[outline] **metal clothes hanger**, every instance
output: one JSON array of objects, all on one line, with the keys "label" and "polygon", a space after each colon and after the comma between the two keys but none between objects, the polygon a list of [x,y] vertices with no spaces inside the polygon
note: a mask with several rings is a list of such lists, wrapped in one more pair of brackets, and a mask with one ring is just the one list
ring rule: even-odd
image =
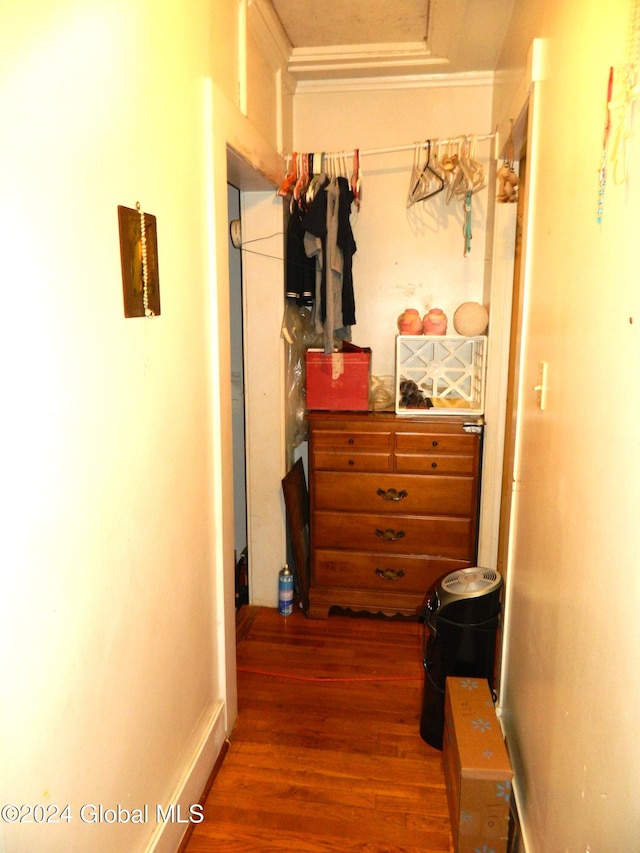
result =
[{"label": "metal clothes hanger", "polygon": [[[420,201],[426,200],[436,195],[444,189],[445,183],[441,175],[431,167],[431,154],[432,140],[427,140],[426,144],[427,156],[425,164],[412,172],[412,179],[407,206],[410,206]],[[419,151],[423,146],[417,146],[416,153],[416,159]],[[433,179],[435,179],[436,187],[432,190]]]}]

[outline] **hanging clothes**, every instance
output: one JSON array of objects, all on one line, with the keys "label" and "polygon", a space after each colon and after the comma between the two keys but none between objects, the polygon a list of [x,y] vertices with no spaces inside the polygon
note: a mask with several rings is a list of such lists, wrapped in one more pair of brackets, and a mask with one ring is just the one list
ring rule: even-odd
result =
[{"label": "hanging clothes", "polygon": [[325,190],[329,179],[323,175],[319,177],[317,189],[301,221],[302,240],[301,244],[302,250],[313,269],[313,303],[312,320],[316,334],[323,335],[324,331],[322,309],[325,287],[326,223],[326,206],[327,198]]},{"label": "hanging clothes", "polygon": [[326,243],[325,260],[326,264],[325,287],[323,302],[324,314],[324,329],[325,355],[333,351],[333,345],[334,333],[344,339],[350,339],[350,328],[346,330],[342,309],[343,254],[338,242],[338,230],[340,189],[337,182],[334,178],[326,188],[327,200]]},{"label": "hanging clothes", "polygon": [[357,250],[351,227],[349,217],[353,196],[347,178],[340,177],[326,180],[317,191],[301,223],[304,230],[304,246],[306,254],[315,261],[315,297],[313,319],[316,332],[323,335],[325,353],[330,354],[334,347],[334,340],[351,340],[351,326],[355,324],[355,302],[352,271],[352,258]]},{"label": "hanging clothes", "polygon": [[291,213],[287,227],[286,248],[286,276],[285,295],[287,299],[294,300],[298,306],[311,306],[315,301],[315,260],[306,254],[304,246],[304,230],[302,223],[305,213],[297,201],[292,200]]},{"label": "hanging clothes", "polygon": [[356,324],[355,302],[352,263],[357,248],[350,221],[351,206],[355,199],[353,191],[345,177],[338,177],[337,181],[340,189],[339,202],[339,214],[337,238],[338,245],[342,252],[343,258],[342,305],[343,320],[346,325],[351,326]]}]

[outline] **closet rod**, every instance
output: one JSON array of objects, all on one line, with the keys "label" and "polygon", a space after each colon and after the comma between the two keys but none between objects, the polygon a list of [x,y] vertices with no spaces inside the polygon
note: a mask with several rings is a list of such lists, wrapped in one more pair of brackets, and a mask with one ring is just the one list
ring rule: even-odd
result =
[{"label": "closet rod", "polygon": [[[367,149],[358,151],[360,156],[365,156],[376,155],[406,151],[415,150],[416,146],[422,144],[426,144],[427,140],[423,142],[417,142],[406,145],[375,149]],[[495,138],[495,133],[480,135],[475,135],[462,134],[455,137],[443,139],[435,138],[430,141],[443,144],[455,142],[462,138],[473,138],[478,142]],[[345,156],[351,155],[353,151],[339,152]]]},{"label": "closet rod", "polygon": [[[422,144],[426,144],[427,140],[422,143],[418,142],[397,146],[374,149],[359,149],[359,156],[368,156],[407,151],[415,150],[416,146]],[[497,133],[488,133],[490,134],[476,135],[463,134],[454,137],[442,139],[435,138],[432,141],[437,143],[444,144],[455,142],[462,138],[474,138],[478,142],[495,138]],[[353,155],[353,150],[345,150],[347,151],[327,152],[322,152],[339,157],[349,157]],[[287,160],[291,159],[292,155],[288,154]]]}]

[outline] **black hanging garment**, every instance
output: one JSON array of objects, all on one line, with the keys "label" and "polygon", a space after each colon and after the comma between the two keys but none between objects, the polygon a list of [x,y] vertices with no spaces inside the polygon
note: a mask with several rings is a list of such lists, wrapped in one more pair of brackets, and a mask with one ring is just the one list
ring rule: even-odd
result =
[{"label": "black hanging garment", "polygon": [[338,237],[338,245],[343,255],[342,309],[344,324],[350,326],[356,324],[355,303],[352,269],[352,259],[357,249],[350,222],[351,207],[354,197],[352,190],[347,179],[339,176],[338,183],[340,191],[339,204]]},{"label": "black hanging garment", "polygon": [[315,300],[315,260],[307,256],[304,246],[304,229],[302,225],[304,213],[296,200],[294,202],[287,228],[286,251],[286,274],[285,297],[294,301],[301,306],[311,306]]}]

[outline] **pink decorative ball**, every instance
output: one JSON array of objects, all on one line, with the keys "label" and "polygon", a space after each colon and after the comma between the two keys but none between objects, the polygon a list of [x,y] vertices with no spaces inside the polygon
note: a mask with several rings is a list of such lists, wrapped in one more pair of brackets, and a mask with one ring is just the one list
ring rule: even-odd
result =
[{"label": "pink decorative ball", "polygon": [[399,315],[397,322],[399,333],[402,335],[415,335],[422,334],[422,324],[419,313],[416,309],[406,309],[403,313]]},{"label": "pink decorative ball", "polygon": [[425,335],[445,335],[447,328],[447,318],[444,312],[438,308],[433,308],[423,317],[423,330]]}]

